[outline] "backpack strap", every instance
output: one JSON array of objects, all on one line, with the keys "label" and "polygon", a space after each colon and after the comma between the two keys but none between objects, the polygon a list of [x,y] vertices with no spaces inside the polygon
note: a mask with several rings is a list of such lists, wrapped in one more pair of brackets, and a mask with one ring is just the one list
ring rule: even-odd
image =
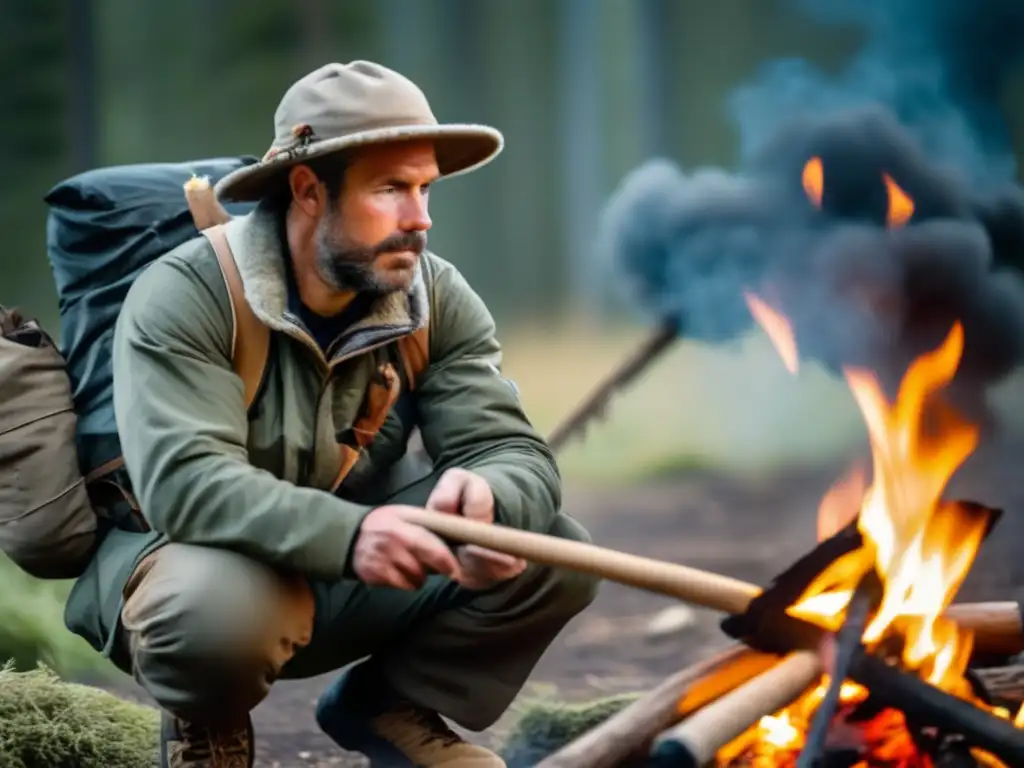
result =
[{"label": "backpack strap", "polygon": [[230,296],[233,326],[231,353],[234,370],[243,381],[246,411],[252,406],[262,383],[269,358],[270,330],[254,313],[245,297],[243,285],[223,224],[202,229],[202,233],[210,242],[213,247]]},{"label": "backpack strap", "polygon": [[[201,228],[201,233],[208,238],[213,247],[230,295],[233,329],[231,353],[234,370],[243,380],[245,405],[247,412],[251,407],[261,386],[269,358],[270,336],[269,328],[256,317],[244,296],[244,287],[222,224]],[[123,456],[118,456],[91,470],[85,477],[85,483],[92,498],[97,486],[104,484],[114,487],[130,506],[136,523],[144,530],[150,530],[140,512],[138,503],[133,494],[117,480],[114,473],[124,467]]]}]

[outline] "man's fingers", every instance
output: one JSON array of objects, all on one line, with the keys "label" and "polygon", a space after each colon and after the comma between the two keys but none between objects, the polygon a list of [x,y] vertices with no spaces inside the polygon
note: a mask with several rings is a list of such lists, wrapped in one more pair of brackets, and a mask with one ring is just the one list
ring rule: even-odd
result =
[{"label": "man's fingers", "polygon": [[435,572],[456,580],[460,571],[460,566],[455,556],[439,537],[422,527],[410,524],[407,531],[403,531],[404,542],[411,555],[418,561]]},{"label": "man's fingers", "polygon": [[490,566],[498,568],[511,568],[516,567],[522,560],[511,555],[484,548],[478,545],[469,544],[463,547],[463,552],[468,556],[484,561]]},{"label": "man's fingers", "polygon": [[366,583],[372,586],[382,586],[405,590],[414,591],[417,587],[396,567],[390,561],[382,560],[380,563],[371,568],[365,579]]},{"label": "man's fingers", "polygon": [[466,481],[465,475],[457,470],[450,470],[443,474],[429,496],[425,508],[449,514],[459,514],[463,501],[462,497]]},{"label": "man's fingers", "polygon": [[494,503],[493,496],[490,486],[482,477],[471,475],[467,480],[462,491],[461,506],[460,512],[464,517],[489,523],[493,522],[494,514]]},{"label": "man's fingers", "polygon": [[392,566],[401,574],[414,589],[420,588],[426,580],[427,573],[423,564],[408,550],[400,547],[395,547],[390,558]]}]

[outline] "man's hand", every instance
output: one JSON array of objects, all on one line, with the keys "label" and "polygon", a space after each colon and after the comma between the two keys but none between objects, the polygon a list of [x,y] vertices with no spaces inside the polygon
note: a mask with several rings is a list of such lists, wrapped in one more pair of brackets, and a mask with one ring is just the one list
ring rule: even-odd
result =
[{"label": "man's hand", "polygon": [[[452,468],[442,475],[427,501],[427,508],[435,511],[463,516],[467,518],[487,523],[494,523],[494,500],[492,491],[485,479],[467,470]],[[461,576],[456,580],[469,589],[482,590],[520,575],[526,569],[526,561],[474,545],[467,545],[459,549],[458,561],[461,569]]]},{"label": "man's hand", "polygon": [[402,517],[406,511],[414,508],[402,505],[390,505],[373,509],[363,520],[354,548],[352,566],[358,578],[367,584],[375,586],[389,586],[406,590],[420,589],[429,573],[438,573],[457,581],[461,580],[462,575],[459,562],[444,542],[433,533],[420,526],[408,522]]}]

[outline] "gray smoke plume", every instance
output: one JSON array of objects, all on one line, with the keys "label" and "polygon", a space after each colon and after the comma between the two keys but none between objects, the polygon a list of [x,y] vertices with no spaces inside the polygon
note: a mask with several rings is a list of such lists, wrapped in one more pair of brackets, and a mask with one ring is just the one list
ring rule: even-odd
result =
[{"label": "gray smoke plume", "polygon": [[[687,172],[665,159],[649,162],[628,175],[607,204],[601,236],[613,263],[615,284],[627,287],[631,301],[656,318],[679,316],[685,336],[717,344],[734,340],[754,327],[743,293],[752,291],[791,319],[802,356],[830,366],[861,365],[876,370],[890,391],[913,358],[939,345],[957,320],[965,327],[965,350],[957,380],[967,401],[981,400],[984,390],[1014,369],[1024,358],[1024,193],[1013,181],[1015,165],[995,96],[1024,48],[1024,2],[1016,0],[801,0],[801,4],[825,22],[860,21],[870,32],[865,47],[842,74],[831,79],[803,61],[774,61],[732,96],[732,105],[741,135],[741,163],[735,172],[709,168]],[[903,227],[886,226],[892,194],[886,176],[916,203],[914,215]],[[821,157],[825,189],[819,207],[809,199],[800,177],[810,157]]]}]

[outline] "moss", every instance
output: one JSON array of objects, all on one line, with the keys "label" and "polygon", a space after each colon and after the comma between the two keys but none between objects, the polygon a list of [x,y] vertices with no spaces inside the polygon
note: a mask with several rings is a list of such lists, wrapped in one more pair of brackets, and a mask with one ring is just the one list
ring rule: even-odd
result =
[{"label": "moss", "polygon": [[618,712],[637,699],[640,694],[623,694],[590,701],[573,704],[551,701],[537,701],[523,703],[522,712],[502,746],[500,752],[510,768],[525,768],[533,765],[585,733]]},{"label": "moss", "polygon": [[61,682],[55,673],[45,667],[19,673],[8,665],[0,670],[0,768],[149,768],[156,765],[159,715],[154,708],[123,700],[102,690],[88,686]]}]

